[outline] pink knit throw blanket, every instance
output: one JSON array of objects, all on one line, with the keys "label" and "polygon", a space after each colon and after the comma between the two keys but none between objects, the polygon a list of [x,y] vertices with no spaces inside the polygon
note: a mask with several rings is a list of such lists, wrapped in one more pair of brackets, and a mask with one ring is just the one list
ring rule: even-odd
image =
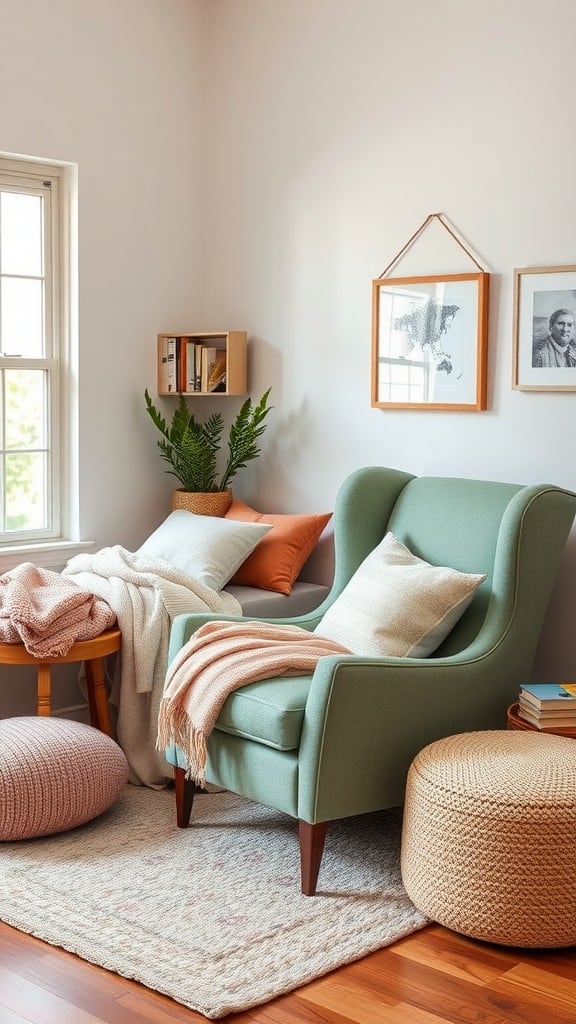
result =
[{"label": "pink knit throw blanket", "polygon": [[92,639],[115,623],[116,615],[106,602],[83,590],[74,582],[52,571],[36,567],[30,563],[23,563],[0,577],[0,643],[23,643],[29,653],[38,658],[65,656],[76,641]]},{"label": "pink knit throw blanket", "polygon": [[253,681],[276,676],[289,676],[312,672],[321,657],[336,654],[351,654],[347,648],[299,627],[244,620],[238,622],[213,621],[202,625],[180,651],[169,667],[159,711],[157,748],[162,751],[173,742],[184,752],[188,766],[187,774],[199,785],[204,785],[207,754],[206,741],[214,726],[223,703],[231,692]]}]

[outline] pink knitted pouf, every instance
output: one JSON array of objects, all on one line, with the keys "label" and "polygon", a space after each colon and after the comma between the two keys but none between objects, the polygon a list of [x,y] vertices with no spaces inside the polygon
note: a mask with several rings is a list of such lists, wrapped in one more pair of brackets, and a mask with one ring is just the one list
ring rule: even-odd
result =
[{"label": "pink knitted pouf", "polygon": [[31,838],[69,830],[87,822],[103,812],[114,802],[127,781],[128,767],[124,753],[114,740],[93,727],[70,720],[45,717],[18,717],[0,720],[0,841],[11,841]]}]

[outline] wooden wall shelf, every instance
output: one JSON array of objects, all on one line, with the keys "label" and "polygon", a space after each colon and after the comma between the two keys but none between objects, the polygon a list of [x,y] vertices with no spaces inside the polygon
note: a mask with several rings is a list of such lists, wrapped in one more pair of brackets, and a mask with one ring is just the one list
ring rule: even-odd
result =
[{"label": "wooden wall shelf", "polygon": [[247,394],[247,333],[243,331],[224,331],[220,332],[187,332],[158,334],[157,345],[157,391],[160,396],[184,394],[191,396],[210,395],[215,397]]}]

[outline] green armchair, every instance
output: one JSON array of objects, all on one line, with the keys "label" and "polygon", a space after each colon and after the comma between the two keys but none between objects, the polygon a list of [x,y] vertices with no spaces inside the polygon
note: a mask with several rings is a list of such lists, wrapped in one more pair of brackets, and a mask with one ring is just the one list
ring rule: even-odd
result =
[{"label": "green armchair", "polygon": [[[391,468],[367,467],[355,471],[340,487],[334,510],[335,571],[331,592],[316,612],[293,619],[272,620],[313,630],[363,561],[389,531],[418,557],[432,564],[487,575],[464,614],[437,650],[428,659],[331,655],[320,659],[312,675],[251,682],[228,696],[208,743],[207,781],[293,816],[299,823],[301,885],[303,894],[315,895],[328,822],[402,804],[408,767],[419,750],[434,740],[463,731],[505,728],[507,707],[516,700],[520,682],[529,678],[551,591],[576,511],[576,494],[552,485],[527,486],[459,478],[417,477]],[[175,768],[177,823],[183,828],[190,822],[195,786],[187,776],[182,750],[173,745],[166,749],[166,758]],[[173,620],[169,654],[170,661],[201,624],[217,616],[187,614]]]}]

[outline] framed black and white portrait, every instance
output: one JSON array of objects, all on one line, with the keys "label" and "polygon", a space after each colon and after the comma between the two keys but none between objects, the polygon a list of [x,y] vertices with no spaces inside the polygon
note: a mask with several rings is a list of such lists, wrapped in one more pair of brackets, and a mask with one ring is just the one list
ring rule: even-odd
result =
[{"label": "framed black and white portrait", "polygon": [[513,388],[520,390],[557,391],[576,391],[576,266],[536,267],[516,269],[514,287],[514,335]]}]

